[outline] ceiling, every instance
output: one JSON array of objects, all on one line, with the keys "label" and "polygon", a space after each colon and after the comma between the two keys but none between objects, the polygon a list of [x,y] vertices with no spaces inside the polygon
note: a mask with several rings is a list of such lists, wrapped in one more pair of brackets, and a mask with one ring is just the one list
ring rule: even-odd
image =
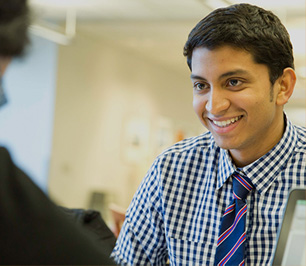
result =
[{"label": "ceiling", "polygon": [[[60,19],[64,17],[66,9],[73,9],[77,11],[78,19],[97,20],[181,20],[202,18],[203,11],[215,9],[215,8],[244,1],[229,0],[142,0],[29,0],[31,5],[38,11],[40,16],[50,17]],[[295,17],[305,16],[305,0],[255,0],[245,1],[246,2],[260,6],[272,10],[282,16],[290,18]]]},{"label": "ceiling", "polygon": [[[113,37],[117,38],[116,33],[123,34],[125,42],[127,37],[130,39],[137,35],[137,41],[143,41],[148,45],[148,36],[152,40],[171,40],[173,43],[181,41],[195,24],[209,12],[215,8],[241,2],[234,0],[125,0],[28,0],[33,10],[35,24],[48,25],[52,28],[54,23],[62,22],[66,23],[66,27],[63,32],[69,37],[75,34],[75,27],[81,27],[89,24],[94,25],[96,35],[103,35],[105,29],[109,38],[112,38],[107,30],[113,28]],[[305,0],[249,0],[248,3],[258,5],[273,11],[279,16],[288,29],[292,37],[296,54],[300,56],[305,56],[305,26],[306,22],[305,17]]]},{"label": "ceiling", "polygon": [[[39,26],[35,33],[64,45],[68,45],[79,31],[86,32],[95,38],[104,40],[118,46],[135,51],[156,61],[179,72],[187,70],[182,53],[182,48],[190,31],[196,23],[212,10],[219,7],[242,2],[234,0],[29,0],[35,18],[34,23]],[[272,11],[278,15],[289,31],[294,46],[296,70],[299,77],[299,87],[306,89],[305,82],[306,71],[305,66],[306,56],[305,27],[306,23],[305,16],[305,0],[251,0],[246,2],[263,7]],[[305,100],[305,90],[299,90],[296,98]],[[53,26],[60,24],[60,29]],[[48,28],[48,32],[43,31]]]}]

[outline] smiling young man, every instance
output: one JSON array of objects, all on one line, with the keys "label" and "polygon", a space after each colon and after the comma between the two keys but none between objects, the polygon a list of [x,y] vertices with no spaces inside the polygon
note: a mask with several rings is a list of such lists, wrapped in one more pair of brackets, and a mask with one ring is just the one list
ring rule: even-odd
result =
[{"label": "smiling young man", "polygon": [[210,131],[197,137],[184,140],[176,144],[157,157],[137,191],[127,212],[124,224],[112,255],[118,263],[126,265],[162,265],[169,259],[170,265],[271,265],[272,256],[288,193],[292,187],[306,186],[306,137],[305,128],[294,126],[284,112],[283,107],[289,99],[293,91],[296,79],[290,38],[285,28],[274,14],[261,8],[247,4],[239,4],[213,11],[196,25],[189,35],[184,51],[191,74],[194,99],[192,103],[201,123]]}]

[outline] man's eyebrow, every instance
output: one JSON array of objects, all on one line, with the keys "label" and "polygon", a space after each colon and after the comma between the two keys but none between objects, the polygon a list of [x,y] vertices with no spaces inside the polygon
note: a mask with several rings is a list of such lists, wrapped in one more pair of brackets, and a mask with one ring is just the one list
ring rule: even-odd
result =
[{"label": "man's eyebrow", "polygon": [[191,74],[190,78],[193,79],[195,79],[206,80],[206,79],[202,77],[197,75]]},{"label": "man's eyebrow", "polygon": [[250,73],[245,70],[241,69],[237,69],[237,70],[230,71],[225,73],[221,75],[220,75],[218,79],[220,80],[227,77],[237,75],[243,75],[248,74]]},{"label": "man's eyebrow", "polygon": [[[217,78],[220,80],[227,77],[237,75],[249,74],[250,73],[245,70],[241,69],[237,69],[237,70],[230,71],[222,74]],[[205,78],[198,75],[192,74],[191,74],[190,78],[193,79],[202,80],[206,80]]]}]

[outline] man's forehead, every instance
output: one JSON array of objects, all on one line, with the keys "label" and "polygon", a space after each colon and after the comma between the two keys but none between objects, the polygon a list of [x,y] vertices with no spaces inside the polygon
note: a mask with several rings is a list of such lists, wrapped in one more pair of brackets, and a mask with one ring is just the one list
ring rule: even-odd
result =
[{"label": "man's forehead", "polygon": [[252,68],[257,67],[262,64],[256,63],[251,53],[243,49],[237,48],[233,48],[230,46],[224,46],[214,49],[209,49],[205,47],[199,47],[195,49],[192,55],[191,66],[192,78],[196,75],[200,77],[203,72],[212,73],[210,72],[217,73],[220,75],[242,74],[240,75],[249,74],[246,72],[250,72]]}]

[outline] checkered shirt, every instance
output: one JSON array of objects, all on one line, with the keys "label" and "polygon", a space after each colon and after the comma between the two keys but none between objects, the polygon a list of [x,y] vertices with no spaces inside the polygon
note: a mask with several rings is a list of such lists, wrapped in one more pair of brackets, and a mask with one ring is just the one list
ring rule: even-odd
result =
[{"label": "checkered shirt", "polygon": [[213,265],[221,220],[223,212],[232,199],[232,181],[230,177],[236,169],[246,174],[251,180],[255,188],[247,197],[248,208],[246,226],[247,233],[246,250],[246,265],[270,265],[277,235],[289,190],[294,187],[306,186],[306,128],[294,126],[287,118],[285,134],[276,146],[266,154],[248,166],[238,169],[234,166],[227,151],[218,147],[209,132],[194,138],[187,139],[176,144],[157,157],[138,189],[127,212],[125,221],[113,252],[112,256],[119,265],[164,265],[169,260],[170,265]]}]

